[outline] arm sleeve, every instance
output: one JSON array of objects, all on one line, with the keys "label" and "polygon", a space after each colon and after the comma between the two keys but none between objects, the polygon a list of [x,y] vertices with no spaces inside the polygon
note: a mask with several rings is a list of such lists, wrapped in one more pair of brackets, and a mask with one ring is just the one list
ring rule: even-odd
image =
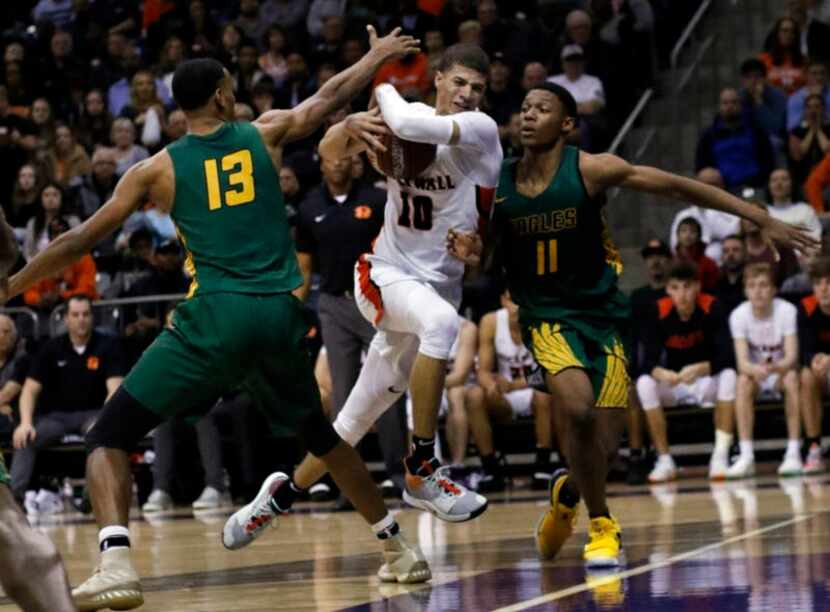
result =
[{"label": "arm sleeve", "polygon": [[817,354],[816,345],[816,336],[810,324],[809,319],[802,307],[798,311],[798,334],[801,357],[801,364],[808,368],[813,358]]},{"label": "arm sleeve", "polygon": [[382,84],[375,89],[376,98],[385,122],[393,133],[400,138],[416,142],[435,144],[448,144],[453,134],[453,118],[446,116],[430,116],[417,111],[417,107],[406,102],[391,84]]}]

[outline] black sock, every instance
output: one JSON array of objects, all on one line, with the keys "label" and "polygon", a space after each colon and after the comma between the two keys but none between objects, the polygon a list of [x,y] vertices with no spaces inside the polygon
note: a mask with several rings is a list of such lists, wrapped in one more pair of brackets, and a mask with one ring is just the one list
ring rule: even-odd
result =
[{"label": "black sock", "polygon": [[122,547],[130,548],[130,540],[128,536],[111,536],[106,538],[100,542],[99,546],[101,553],[111,548],[118,547]]},{"label": "black sock", "polygon": [[435,438],[422,438],[413,435],[412,447],[412,452],[410,456],[405,459],[408,470],[411,474],[415,474],[419,470],[423,463],[429,463],[433,458],[435,454]]},{"label": "black sock", "polygon": [[536,447],[536,467],[542,471],[550,471],[551,461],[551,449],[544,447]]},{"label": "black sock", "polygon": [[610,518],[610,512],[611,511],[607,510],[605,512],[597,514],[589,513],[589,518],[592,519],[603,517],[611,519]]},{"label": "black sock", "polygon": [[482,467],[485,473],[496,476],[500,473],[500,465],[496,456],[494,452],[489,455],[481,456]]},{"label": "black sock", "polygon": [[295,485],[292,477],[287,484],[279,487],[272,497],[272,500],[279,511],[286,512],[290,509],[296,499],[304,491]]},{"label": "black sock", "polygon": [[643,455],[643,450],[640,448],[631,448],[629,454],[631,460],[636,461],[642,459]]}]

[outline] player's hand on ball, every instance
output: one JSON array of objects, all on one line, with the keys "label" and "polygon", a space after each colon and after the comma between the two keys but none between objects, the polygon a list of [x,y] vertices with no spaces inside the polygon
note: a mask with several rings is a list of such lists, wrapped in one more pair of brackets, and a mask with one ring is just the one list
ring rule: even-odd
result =
[{"label": "player's hand on ball", "polygon": [[462,261],[467,265],[476,266],[480,264],[483,244],[481,239],[477,232],[465,233],[452,229],[448,230],[446,243],[448,252],[458,259]]},{"label": "player's hand on ball", "polygon": [[367,28],[371,50],[381,54],[383,58],[390,59],[416,53],[420,50],[420,40],[407,35],[401,35],[401,27],[394,28],[387,36],[382,37],[378,37],[376,30],[373,26],[368,25]]},{"label": "player's hand on ball", "polygon": [[383,144],[382,137],[391,134],[382,117],[379,108],[376,107],[371,110],[364,112],[355,113],[348,115],[344,121],[344,128],[353,139],[362,141],[368,145],[373,151],[386,151],[386,146]]}]

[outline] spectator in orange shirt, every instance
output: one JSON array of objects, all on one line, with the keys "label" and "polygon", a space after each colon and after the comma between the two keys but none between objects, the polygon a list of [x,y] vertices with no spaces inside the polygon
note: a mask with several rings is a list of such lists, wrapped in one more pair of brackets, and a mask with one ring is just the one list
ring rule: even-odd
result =
[{"label": "spectator in orange shirt", "polygon": [[809,203],[816,211],[824,226],[830,221],[830,211],[827,210],[825,192],[830,186],[830,154],[827,154],[818,165],[813,168],[806,181],[804,187],[805,196]]},{"label": "spectator in orange shirt", "polygon": [[374,88],[383,83],[391,83],[404,98],[420,100],[426,98],[432,85],[429,76],[429,64],[427,54],[419,53],[400,58],[386,63],[378,70],[373,83]]},{"label": "spectator in orange shirt", "polygon": [[801,87],[806,83],[806,62],[800,47],[801,33],[797,24],[791,17],[780,17],[773,29],[773,33],[767,44],[765,52],[758,57],[766,66],[768,83],[783,90],[789,95]]},{"label": "spectator in orange shirt", "polygon": [[[65,301],[74,296],[83,295],[89,296],[93,300],[98,299],[96,280],[97,270],[96,265],[92,257],[88,254],[66,269],[57,278],[45,279],[35,284],[24,293],[24,301],[26,305],[45,310],[49,310],[61,301]],[[48,229],[50,242],[69,229],[69,224],[64,218],[60,217],[53,220],[49,225]]]}]

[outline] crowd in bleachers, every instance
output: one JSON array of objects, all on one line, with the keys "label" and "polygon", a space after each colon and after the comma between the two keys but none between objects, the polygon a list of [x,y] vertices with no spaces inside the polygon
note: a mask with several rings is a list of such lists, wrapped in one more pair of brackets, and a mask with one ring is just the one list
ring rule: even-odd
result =
[{"label": "crowd in bleachers", "polygon": [[[483,109],[498,122],[505,157],[520,155],[518,110],[526,90],[548,79],[573,93],[581,120],[571,142],[589,151],[604,151],[642,92],[667,63],[670,50],[700,2],[696,0],[511,0],[400,0],[396,2],[328,0],[106,0],[38,0],[13,3],[0,18],[3,58],[0,75],[0,203],[21,244],[21,266],[61,233],[87,219],[106,202],[123,172],[186,133],[185,117],[171,98],[171,82],[176,66],[184,59],[209,56],[221,60],[234,78],[237,120],[252,120],[269,109],[295,107],[336,72],[355,63],[368,47],[364,24],[373,22],[382,33],[398,27],[422,40],[422,53],[383,65],[373,83],[391,82],[408,100],[434,101],[433,75],[443,50],[459,40],[480,45],[490,55],[490,79]],[[28,313],[0,319],[0,428],[26,461],[11,460],[15,494],[33,511],[55,506],[47,487],[39,493],[32,451],[82,432],[106,395],[161,329],[173,304],[169,300],[92,308],[88,300],[183,294],[189,282],[173,222],[148,203],[115,234],[57,278],[44,280],[9,305],[31,309],[43,324],[31,327]],[[740,64],[740,86],[721,91],[716,121],[701,135],[696,158],[698,179],[743,195],[782,219],[807,225],[818,237],[830,218],[824,192],[830,185],[830,91],[827,81],[829,2],[801,0],[773,25],[763,53]],[[522,353],[514,307],[492,274],[476,273],[466,278],[462,315],[467,319],[447,379],[445,460],[462,472],[469,442],[475,446],[483,468],[473,481],[481,491],[504,489],[506,473],[493,433],[501,423],[523,415],[535,417],[535,439],[527,439],[527,451],[536,450],[533,485],[543,487],[558,458],[548,398],[527,387],[528,355]],[[699,280],[703,294],[716,296],[720,307],[699,315],[726,340],[729,313],[744,301],[745,265],[769,263],[773,283],[794,302],[810,294],[827,277],[807,274],[813,261],[802,254],[773,250],[753,224],[693,206],[682,210],[666,233],[643,248],[650,283],[634,293],[635,322],[666,311],[665,286]],[[325,343],[333,298],[351,299],[351,262],[339,261],[356,246],[340,245],[333,259],[310,227],[316,206],[342,205],[353,188],[382,207],[384,182],[364,156],[328,168],[315,151],[324,130],[285,148],[279,178],[306,282],[302,293],[322,323],[308,341],[313,348]],[[712,398],[738,407],[716,413],[716,456],[731,445],[735,411],[743,458],[752,456],[746,433],[750,373],[743,361],[713,364],[671,377],[659,339],[637,324],[638,362],[632,365],[648,428],[659,454],[651,480],[667,479],[676,473],[657,406]],[[250,441],[258,438],[257,415],[243,392],[223,397],[197,430],[206,483],[195,507],[213,507],[229,493],[221,437]],[[153,493],[144,508],[165,509],[177,498],[174,453],[180,424],[156,433]],[[255,444],[234,444],[232,489],[240,497],[250,496],[261,480]],[[404,417],[378,427],[392,493],[400,489],[401,477],[392,467],[405,450]],[[734,391],[725,383],[667,401],[665,389],[732,369]],[[323,396],[337,411],[345,384],[342,376],[334,377],[323,350],[316,367]],[[644,480],[647,470],[639,431],[631,430],[632,481]],[[91,376],[85,397],[76,397],[59,386],[75,384],[64,368],[72,366]],[[367,106],[370,88],[324,126]],[[808,447],[816,438],[815,410],[808,415]],[[79,331],[79,316],[97,320]],[[688,305],[675,306],[683,326]],[[796,384],[816,384],[803,374]],[[359,214],[372,217],[371,205]]]}]

